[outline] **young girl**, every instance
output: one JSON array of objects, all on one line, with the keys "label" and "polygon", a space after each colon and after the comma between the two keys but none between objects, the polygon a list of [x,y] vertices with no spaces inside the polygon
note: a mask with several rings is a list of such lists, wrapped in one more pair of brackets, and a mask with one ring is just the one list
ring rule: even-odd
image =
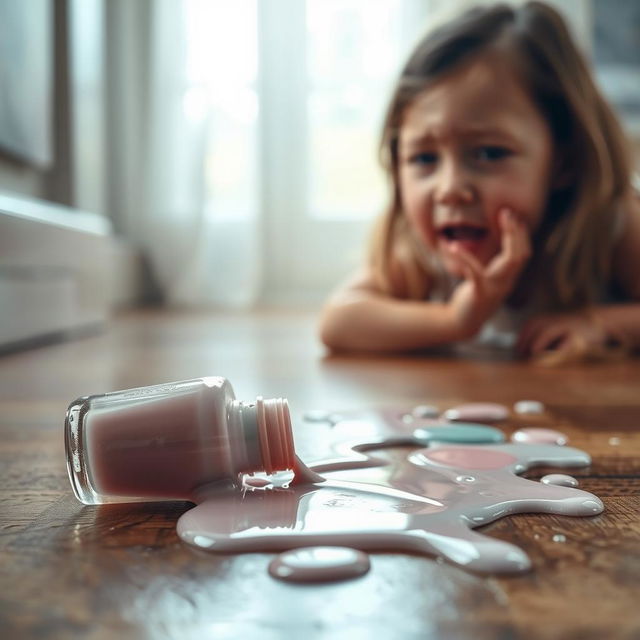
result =
[{"label": "young girl", "polygon": [[630,161],[621,128],[601,95],[559,14],[540,2],[530,2],[518,8],[503,6],[476,8],[427,36],[417,47],[404,68],[387,113],[380,152],[392,186],[391,200],[374,234],[368,265],[330,298],[321,317],[321,338],[329,348],[383,352],[420,349],[474,340],[512,347],[527,357],[553,353],[555,358],[605,354],[614,348],[626,350],[640,345],[640,202],[632,190]]}]

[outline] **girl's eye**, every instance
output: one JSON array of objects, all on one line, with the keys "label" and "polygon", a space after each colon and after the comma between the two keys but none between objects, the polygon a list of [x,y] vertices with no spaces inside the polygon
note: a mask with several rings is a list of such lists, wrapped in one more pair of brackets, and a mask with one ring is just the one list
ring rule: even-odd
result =
[{"label": "girl's eye", "polygon": [[429,166],[434,164],[437,160],[437,154],[430,152],[422,152],[413,155],[409,159],[410,164],[421,166]]},{"label": "girl's eye", "polygon": [[473,154],[476,159],[482,161],[494,162],[505,158],[511,154],[511,151],[504,147],[487,145],[489,146],[482,146],[474,149]]}]

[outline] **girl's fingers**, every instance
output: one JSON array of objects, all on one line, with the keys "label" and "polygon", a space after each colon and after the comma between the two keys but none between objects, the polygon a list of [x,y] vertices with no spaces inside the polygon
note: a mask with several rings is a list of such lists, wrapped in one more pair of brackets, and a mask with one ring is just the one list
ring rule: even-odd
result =
[{"label": "girl's fingers", "polygon": [[545,315],[539,315],[531,318],[526,322],[519,335],[515,348],[520,355],[526,356],[530,356],[537,350],[545,350],[553,339],[551,336],[556,336],[563,331],[558,324]]},{"label": "girl's fingers", "polygon": [[483,288],[483,277],[484,267],[473,255],[463,249],[456,246],[451,250],[460,263],[465,276],[465,279],[470,280],[479,288]]},{"label": "girl's fingers", "polygon": [[501,233],[501,248],[499,253],[492,261],[489,266],[490,274],[500,276],[510,276],[518,273],[531,254],[531,249],[529,235],[526,227],[511,209],[502,208],[497,216]]},{"label": "girl's fingers", "polygon": [[499,226],[501,233],[501,252],[505,253],[510,255],[514,253],[518,238],[517,237],[517,228],[518,222],[513,211],[508,208],[504,208],[499,211],[498,218]]},{"label": "girl's fingers", "polygon": [[533,357],[549,350],[560,350],[571,334],[566,331],[564,327],[560,326],[549,325],[541,330],[534,338],[531,343],[529,352]]}]

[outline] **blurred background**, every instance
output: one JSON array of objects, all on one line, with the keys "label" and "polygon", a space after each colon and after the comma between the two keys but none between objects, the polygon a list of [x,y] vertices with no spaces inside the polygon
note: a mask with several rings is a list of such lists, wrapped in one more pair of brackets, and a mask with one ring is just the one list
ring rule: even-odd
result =
[{"label": "blurred background", "polygon": [[[381,122],[394,79],[414,43],[427,28],[478,1],[448,0],[21,0],[0,0],[0,349],[13,348],[36,339],[104,325],[118,308],[154,304],[167,308],[252,310],[266,306],[317,308],[330,290],[360,262],[371,222],[384,205],[388,186],[376,160]],[[555,0],[591,61],[600,83],[621,116],[638,158],[640,147],[640,3],[635,0]]]}]

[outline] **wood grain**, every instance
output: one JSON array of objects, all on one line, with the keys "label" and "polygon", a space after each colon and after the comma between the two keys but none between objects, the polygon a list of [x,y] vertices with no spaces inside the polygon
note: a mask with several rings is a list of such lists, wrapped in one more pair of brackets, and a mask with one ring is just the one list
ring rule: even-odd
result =
[{"label": "wood grain", "polygon": [[[289,637],[372,638],[561,638],[565,639],[640,638],[640,364],[638,360],[550,369],[511,361],[418,356],[396,357],[328,356],[316,342],[313,313],[262,312],[258,313],[186,315],[148,312],[121,316],[101,335],[3,356],[0,367],[0,638],[177,638],[276,638]],[[372,553],[372,570],[361,579],[324,585],[296,586],[270,579],[266,569],[272,554],[214,555],[182,545],[175,532],[176,519],[191,505],[181,502],[85,507],[74,499],[67,479],[61,427],[67,403],[80,395],[200,376],[224,375],[233,382],[238,398],[251,399],[258,395],[288,397],[294,417],[297,447],[303,457],[316,458],[327,452],[328,426],[302,422],[302,414],[311,409],[345,410],[359,407],[432,403],[444,409],[469,400],[509,403],[534,398],[549,407],[545,417],[515,417],[499,426],[508,434],[522,426],[548,426],[566,432],[572,445],[591,453],[592,466],[574,471],[581,487],[602,497],[607,511],[590,519],[535,514],[508,517],[485,527],[483,532],[518,545],[530,555],[534,571],[519,577],[478,576],[430,558],[390,553]],[[527,477],[538,478],[548,470],[535,468]]]}]

